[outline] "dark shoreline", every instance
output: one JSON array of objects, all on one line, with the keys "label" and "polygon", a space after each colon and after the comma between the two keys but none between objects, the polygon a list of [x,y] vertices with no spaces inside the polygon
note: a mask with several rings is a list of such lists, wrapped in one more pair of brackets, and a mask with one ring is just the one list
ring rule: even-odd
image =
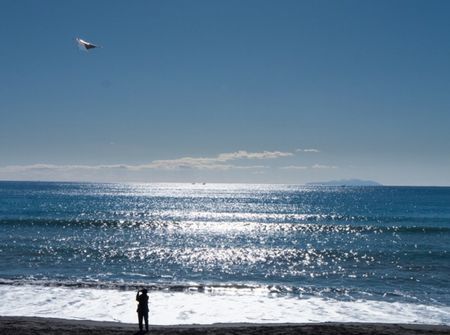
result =
[{"label": "dark shoreline", "polygon": [[[347,323],[291,324],[287,323],[273,324],[228,323],[224,324],[198,325],[173,325],[167,326],[151,325],[149,334],[161,334],[165,335],[176,334],[192,335],[197,334],[211,334],[228,335],[234,334],[269,335],[293,334],[318,335],[338,334],[357,335],[382,335],[443,334],[450,334],[450,326],[438,325],[406,324],[360,323]],[[0,334],[5,335],[19,334],[23,335],[34,334],[67,335],[102,334],[110,335],[125,334],[139,334],[137,325],[113,322],[107,322],[31,317],[8,317],[0,316]]]}]

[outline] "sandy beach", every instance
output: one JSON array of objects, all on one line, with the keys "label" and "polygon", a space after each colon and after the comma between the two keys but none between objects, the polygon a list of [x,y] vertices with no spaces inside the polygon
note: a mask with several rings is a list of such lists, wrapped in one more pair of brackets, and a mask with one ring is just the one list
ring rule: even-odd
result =
[{"label": "sandy beach", "polygon": [[[320,335],[335,334],[360,335],[369,334],[373,335],[380,334],[393,334],[397,335],[416,334],[450,334],[450,326],[434,325],[391,324],[369,323],[336,323],[302,324],[254,324],[233,323],[229,324],[196,325],[150,326],[149,334],[218,334],[222,335],[241,334],[260,334],[264,335],[281,334],[316,334]],[[31,317],[0,317],[0,331],[1,335],[30,334],[50,334],[67,335],[100,334],[112,335],[119,334],[139,334],[137,325],[111,322],[104,322]]]}]

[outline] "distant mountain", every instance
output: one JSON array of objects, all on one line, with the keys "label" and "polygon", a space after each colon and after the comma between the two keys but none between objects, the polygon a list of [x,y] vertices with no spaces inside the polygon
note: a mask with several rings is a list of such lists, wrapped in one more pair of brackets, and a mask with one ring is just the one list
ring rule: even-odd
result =
[{"label": "distant mountain", "polygon": [[323,182],[314,182],[308,183],[305,185],[316,186],[381,186],[383,185],[379,183],[374,181],[369,180],[351,179],[343,179],[341,180],[335,180]]}]

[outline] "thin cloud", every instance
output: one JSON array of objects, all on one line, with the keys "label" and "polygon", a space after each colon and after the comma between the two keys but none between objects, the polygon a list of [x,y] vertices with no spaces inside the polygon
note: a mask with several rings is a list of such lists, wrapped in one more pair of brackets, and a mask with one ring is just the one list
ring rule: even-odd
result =
[{"label": "thin cloud", "polygon": [[226,162],[240,160],[260,160],[275,159],[285,157],[293,156],[293,154],[289,152],[273,151],[253,152],[241,151],[220,154],[214,157],[186,157],[170,160],[157,160],[145,165],[136,166],[135,169],[166,169],[170,170],[179,169],[185,169],[189,168],[194,169],[212,169],[219,170],[238,169],[261,168],[265,168],[261,166],[246,166],[231,164],[225,164]]},{"label": "thin cloud", "polygon": [[280,167],[280,169],[287,170],[305,170],[309,168],[307,166],[293,165],[289,165],[291,166],[286,166]]},{"label": "thin cloud", "polygon": [[280,167],[280,169],[285,170],[298,170],[317,169],[335,169],[339,168],[337,166],[325,165],[317,164],[315,164],[311,166],[296,165],[292,165]]},{"label": "thin cloud", "polygon": [[297,152],[313,153],[317,153],[321,152],[317,149],[311,148],[303,149],[300,148],[295,150]]},{"label": "thin cloud", "polygon": [[229,153],[224,153],[217,156],[218,161],[226,161],[240,159],[275,159],[277,158],[293,156],[293,154],[289,152],[272,151],[254,152],[240,151]]},{"label": "thin cloud", "polygon": [[315,164],[310,168],[315,169],[335,169],[339,168],[336,166],[326,165],[316,164]]},{"label": "thin cloud", "polygon": [[119,170],[138,171],[150,169],[161,170],[180,170],[187,169],[210,170],[226,170],[239,169],[243,170],[256,169],[264,169],[268,167],[261,165],[244,165],[230,164],[226,162],[241,160],[260,160],[275,159],[294,155],[288,152],[274,151],[250,152],[240,151],[220,154],[214,157],[184,157],[171,160],[155,160],[150,163],[137,165],[122,164],[100,165],[66,165],[44,164],[20,165],[16,165],[0,167],[0,171],[5,173],[18,172],[43,171],[56,171],[91,170],[91,171],[108,169],[109,170]]}]

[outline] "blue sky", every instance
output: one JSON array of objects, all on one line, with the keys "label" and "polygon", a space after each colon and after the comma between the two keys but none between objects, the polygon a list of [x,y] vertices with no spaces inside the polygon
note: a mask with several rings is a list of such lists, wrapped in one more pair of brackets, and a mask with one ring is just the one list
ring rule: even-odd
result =
[{"label": "blue sky", "polygon": [[[450,14],[450,2],[446,1],[78,1],[3,1],[0,6],[0,179],[41,180],[131,181],[140,182],[179,181],[294,183],[349,178],[371,179],[389,185],[450,185]],[[73,40],[77,36],[103,46],[88,53],[78,50]]]}]

